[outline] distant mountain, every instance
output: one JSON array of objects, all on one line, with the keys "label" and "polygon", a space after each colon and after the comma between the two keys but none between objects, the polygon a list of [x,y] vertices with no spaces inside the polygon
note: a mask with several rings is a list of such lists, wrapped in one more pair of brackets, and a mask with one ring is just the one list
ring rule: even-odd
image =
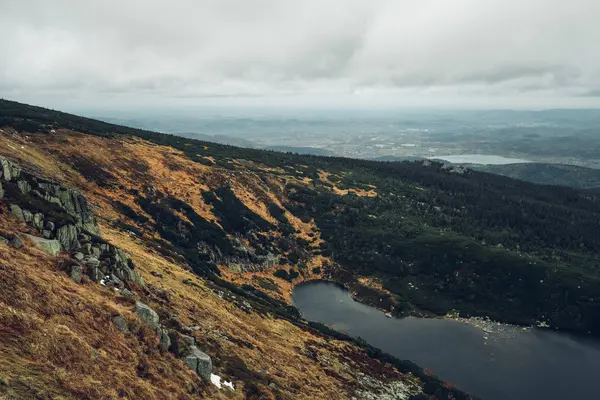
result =
[{"label": "distant mountain", "polygon": [[501,175],[517,179],[540,184],[566,186],[576,188],[593,188],[600,187],[600,170],[572,165],[543,163],[520,163],[518,164],[492,165],[469,165],[469,168],[477,170]]},{"label": "distant mountain", "polygon": [[333,156],[335,154],[331,151],[326,149],[321,148],[309,147],[281,146],[267,146],[263,148],[266,150],[277,151],[281,152],[311,155],[329,156]]},{"label": "distant mountain", "polygon": [[426,159],[424,157],[414,156],[393,156],[389,155],[387,156],[382,156],[374,158],[372,159],[375,161],[395,162],[400,161],[418,161]]},{"label": "distant mountain", "polygon": [[216,143],[228,145],[245,148],[257,148],[258,146],[253,142],[249,140],[237,137],[225,135],[214,135],[198,133],[175,133],[175,135],[193,139]]}]

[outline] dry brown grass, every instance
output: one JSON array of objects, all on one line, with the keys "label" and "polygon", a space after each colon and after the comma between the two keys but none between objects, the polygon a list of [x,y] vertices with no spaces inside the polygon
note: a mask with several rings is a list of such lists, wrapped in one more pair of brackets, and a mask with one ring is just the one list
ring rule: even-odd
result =
[{"label": "dry brown grass", "polygon": [[360,197],[377,197],[377,192],[373,188],[366,192],[364,189],[359,188],[341,189],[336,186],[335,183],[331,182],[329,178],[331,175],[330,173],[319,169],[319,180],[324,183],[331,188],[332,192],[338,195],[343,196],[350,194],[348,193],[353,193]]},{"label": "dry brown grass", "polygon": [[[33,247],[26,246],[21,251],[0,243],[0,377],[5,384],[0,384],[0,393],[8,398],[29,399],[61,398],[70,399],[107,399],[118,398],[141,399],[193,398],[202,393],[207,397],[219,396],[212,388],[201,383],[196,376],[171,355],[157,350],[157,339],[154,333],[141,325],[132,313],[133,305],[105,287],[87,281],[78,285],[57,269],[62,259],[51,257]],[[111,315],[118,311],[131,323],[132,333],[125,335],[117,331],[111,320]],[[140,377],[137,370],[143,366],[148,367],[145,376]],[[7,216],[1,216],[5,224]]]},{"label": "dry brown grass", "polygon": [[[113,207],[113,200],[119,200],[143,215],[129,190],[152,187],[188,203],[199,214],[209,220],[215,219],[210,206],[203,202],[201,191],[212,190],[227,182],[232,182],[235,194],[248,207],[271,222],[276,221],[268,214],[267,203],[274,202],[283,209],[284,183],[279,175],[261,176],[243,169],[235,172],[192,162],[177,150],[130,138],[110,139],[62,131],[54,135],[0,135],[0,144],[23,145],[21,151],[0,145],[0,154],[7,155],[42,171],[51,178],[79,188],[92,201],[104,238],[128,252],[146,283],[148,290],[137,289],[137,294],[164,318],[175,313],[183,324],[201,326],[195,335],[201,346],[214,360],[216,373],[234,381],[236,391],[231,393],[203,385],[196,376],[171,355],[157,350],[157,336],[140,325],[132,310],[132,302],[118,296],[115,292],[86,280],[77,285],[58,269],[60,258],[52,258],[33,248],[17,250],[0,244],[0,395],[25,399],[109,399],[122,397],[132,399],[242,398],[287,399],[346,399],[358,372],[371,372],[373,364],[365,364],[366,355],[345,342],[328,339],[271,316],[243,312],[233,303],[218,296],[210,284],[148,247],[144,241],[113,228],[112,220],[128,220]],[[110,173],[117,182],[107,188],[85,178],[69,163],[75,157],[83,157]],[[290,302],[291,283],[273,277],[270,271],[239,275],[224,270],[226,277],[233,281],[252,283],[256,277],[269,277],[280,285],[280,298]],[[305,223],[286,210],[285,214],[300,236],[318,245],[321,240],[315,222]],[[114,312],[120,312],[133,326],[133,334],[120,334],[109,319]],[[0,211],[0,229],[25,230],[25,226],[17,224]],[[332,261],[316,255],[309,263],[309,270]],[[321,275],[310,272],[306,279],[318,279]]]}]

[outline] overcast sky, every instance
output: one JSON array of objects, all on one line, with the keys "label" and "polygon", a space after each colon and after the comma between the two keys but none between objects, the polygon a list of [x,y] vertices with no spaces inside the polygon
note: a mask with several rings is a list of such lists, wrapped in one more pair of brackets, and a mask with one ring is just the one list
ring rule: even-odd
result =
[{"label": "overcast sky", "polygon": [[176,104],[245,104],[401,106],[518,107],[600,107],[600,0],[205,0],[0,0],[0,96],[54,107],[73,106],[89,107]]}]

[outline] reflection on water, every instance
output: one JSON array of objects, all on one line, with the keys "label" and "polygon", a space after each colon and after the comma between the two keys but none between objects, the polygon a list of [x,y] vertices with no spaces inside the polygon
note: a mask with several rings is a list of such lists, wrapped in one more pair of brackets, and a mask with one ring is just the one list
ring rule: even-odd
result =
[{"label": "reflection on water", "polygon": [[497,400],[513,400],[538,399],[557,400],[587,398],[600,398],[600,391],[597,387],[597,381],[600,374],[600,341],[575,338],[569,335],[537,330],[524,331],[519,327],[500,324],[485,331],[467,324],[451,320],[407,318],[402,319],[388,318],[380,311],[352,300],[346,291],[335,285],[322,282],[300,285],[294,290],[293,301],[306,319],[317,321],[354,336],[360,336],[371,344],[401,359],[409,359],[422,367],[430,369],[441,378],[452,382],[466,391],[486,399]]}]

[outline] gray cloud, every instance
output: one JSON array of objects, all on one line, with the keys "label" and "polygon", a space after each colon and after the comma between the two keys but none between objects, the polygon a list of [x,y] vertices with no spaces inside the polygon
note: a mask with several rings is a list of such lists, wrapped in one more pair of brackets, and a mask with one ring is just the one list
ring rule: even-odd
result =
[{"label": "gray cloud", "polygon": [[600,53],[596,46],[600,41],[600,3],[596,0],[379,0],[173,0],[107,0],[100,2],[72,0],[0,1],[0,88],[1,96],[22,98],[81,97],[91,102],[98,97],[152,99],[244,96],[256,98],[331,96],[334,101],[364,95],[392,100],[404,96],[431,98],[442,94],[445,99],[525,96],[541,99],[586,99],[587,104],[600,104]]}]

